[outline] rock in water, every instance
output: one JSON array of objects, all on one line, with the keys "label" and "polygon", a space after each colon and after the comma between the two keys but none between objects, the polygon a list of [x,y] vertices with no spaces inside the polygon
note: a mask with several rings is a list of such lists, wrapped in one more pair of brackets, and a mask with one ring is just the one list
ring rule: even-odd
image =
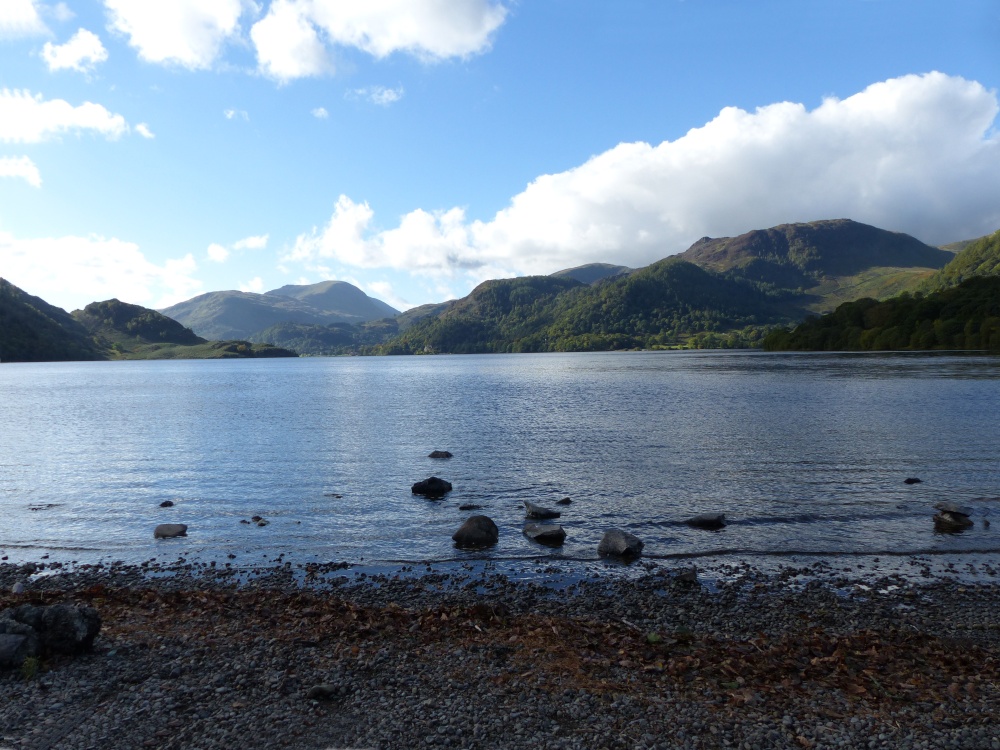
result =
[{"label": "rock in water", "polygon": [[530,538],[538,543],[550,546],[561,546],[566,538],[566,532],[560,524],[529,523],[523,527],[523,533]]},{"label": "rock in water", "polygon": [[154,538],[170,538],[182,536],[186,536],[187,525],[181,524],[160,524],[155,527],[154,532]]},{"label": "rock in water", "polygon": [[554,519],[560,517],[560,512],[537,505],[528,501],[523,501],[526,511],[526,518],[538,520]]},{"label": "rock in water", "polygon": [[441,497],[452,490],[452,484],[445,480],[432,476],[425,480],[420,481],[412,485],[411,490],[412,494],[417,494],[435,498]]},{"label": "rock in water", "polygon": [[725,527],[725,514],[721,513],[708,513],[695,516],[686,520],[685,523],[689,526],[696,528],[710,530],[717,530]]},{"label": "rock in water", "polygon": [[170,500],[166,500],[162,502],[161,502],[159,507],[164,508],[172,507],[174,506],[174,502]]},{"label": "rock in water", "polygon": [[904,484],[911,485],[915,484],[922,483],[922,479],[914,477],[910,477],[905,479],[904,480]]},{"label": "rock in water", "polygon": [[603,557],[607,556],[628,558],[640,556],[644,544],[638,537],[618,529],[611,529],[605,533],[598,547],[598,554]]},{"label": "rock in water", "polygon": [[434,450],[429,454],[428,458],[441,459],[445,459],[452,458],[453,454],[448,451]]},{"label": "rock in water", "polygon": [[482,515],[476,515],[468,518],[452,537],[458,547],[463,548],[480,548],[495,545],[498,541],[499,534],[497,525],[489,517]]},{"label": "rock in water", "polygon": [[974,525],[970,518],[965,514],[954,512],[942,511],[934,516],[934,522],[936,530],[949,533],[961,531],[970,528]]},{"label": "rock in water", "polygon": [[572,499],[569,497],[564,497],[556,502],[556,504],[561,505],[568,505],[572,503]]}]

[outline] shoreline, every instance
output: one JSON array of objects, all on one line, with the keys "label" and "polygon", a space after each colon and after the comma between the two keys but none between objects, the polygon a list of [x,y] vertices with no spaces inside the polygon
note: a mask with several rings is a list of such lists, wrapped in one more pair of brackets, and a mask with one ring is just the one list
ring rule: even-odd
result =
[{"label": "shoreline", "polygon": [[489,567],[445,571],[407,566],[385,573],[350,571],[339,562],[300,576],[291,562],[258,568],[239,586],[230,574],[197,565],[158,577],[137,565],[41,575],[21,594],[10,593],[21,566],[0,565],[0,610],[21,603],[77,602],[97,608],[105,624],[90,655],[42,658],[39,673],[28,679],[17,671],[0,672],[0,748],[39,748],[286,748],[290,749],[439,747],[523,748],[908,747],[1000,748],[993,719],[1000,707],[1000,583],[968,584],[948,575],[932,575],[923,582],[813,566],[766,574],[750,565],[736,565],[710,584],[685,580],[689,568],[652,565],[633,576],[582,577],[557,587],[508,577]]}]

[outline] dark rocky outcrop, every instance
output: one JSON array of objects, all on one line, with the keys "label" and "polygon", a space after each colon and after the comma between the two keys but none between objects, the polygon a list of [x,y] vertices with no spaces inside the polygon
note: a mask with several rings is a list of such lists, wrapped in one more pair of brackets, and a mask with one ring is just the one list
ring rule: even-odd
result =
[{"label": "dark rocky outcrop", "polygon": [[709,530],[717,530],[725,527],[725,514],[721,513],[705,513],[686,519],[685,523],[694,528]]},{"label": "dark rocky outcrop", "polygon": [[452,537],[458,547],[463,548],[480,548],[494,545],[498,542],[499,532],[498,528],[492,519],[482,514],[469,517]]},{"label": "dark rocky outcrop", "polygon": [[560,512],[537,505],[528,501],[523,501],[526,511],[526,518],[537,520],[542,520],[559,518],[561,514]]},{"label": "dark rocky outcrop", "polygon": [[904,480],[904,484],[910,485],[922,483],[922,480],[919,478],[913,477],[909,477]]},{"label": "dark rocky outcrop", "polygon": [[448,451],[434,450],[429,454],[428,458],[439,459],[448,459],[453,457],[452,453]]},{"label": "dark rocky outcrop", "polygon": [[572,503],[572,499],[569,497],[564,497],[556,502],[557,505],[568,505]]},{"label": "dark rocky outcrop", "polygon": [[52,654],[75,654],[89,651],[101,627],[101,621],[96,609],[89,607],[60,604],[41,606],[27,604],[0,612],[0,666],[13,667],[19,666],[27,657]]},{"label": "dark rocky outcrop", "polygon": [[534,523],[526,523],[523,529],[523,533],[532,540],[548,546],[561,546],[566,538],[566,533],[562,526],[558,524]]},{"label": "dark rocky outcrop", "polygon": [[420,481],[412,485],[411,489],[412,493],[434,498],[442,497],[452,490],[452,483],[432,475],[428,479]]},{"label": "dark rocky outcrop", "polygon": [[159,507],[164,508],[174,507],[174,502],[170,500],[166,500],[162,502],[161,502]]},{"label": "dark rocky outcrop", "polygon": [[598,547],[598,554],[603,557],[609,557],[632,558],[637,557],[641,554],[644,544],[638,537],[619,529],[609,529],[604,535]]}]

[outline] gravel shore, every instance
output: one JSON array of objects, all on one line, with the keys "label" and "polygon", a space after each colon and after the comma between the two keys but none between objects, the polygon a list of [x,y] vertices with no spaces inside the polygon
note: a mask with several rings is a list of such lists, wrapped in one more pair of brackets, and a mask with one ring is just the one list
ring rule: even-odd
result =
[{"label": "gravel shore", "polygon": [[[498,576],[489,566],[354,574],[340,566],[277,565],[247,572],[204,566],[82,566],[69,571],[0,564],[0,609],[20,604],[80,603],[97,608],[104,624],[91,654],[45,658],[25,669],[0,672],[0,749],[110,750],[140,748],[214,749],[438,748],[947,748],[1000,750],[1000,585],[937,577],[918,583],[899,577],[845,579],[792,567],[768,576],[747,566],[733,566],[709,585],[682,568],[647,564],[640,575],[583,578],[555,587]],[[10,593],[15,582],[28,580],[25,592]]]}]

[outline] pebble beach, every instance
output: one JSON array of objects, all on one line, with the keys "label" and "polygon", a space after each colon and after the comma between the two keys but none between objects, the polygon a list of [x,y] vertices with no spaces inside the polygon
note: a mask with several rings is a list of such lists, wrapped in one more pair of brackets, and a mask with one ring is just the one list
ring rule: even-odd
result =
[{"label": "pebble beach", "polygon": [[922,579],[835,574],[820,565],[764,573],[748,565],[730,565],[710,578],[696,569],[645,562],[630,576],[580,577],[565,585],[546,585],[545,575],[522,581],[484,567],[401,566],[397,571],[358,574],[344,564],[299,566],[287,563],[236,572],[203,565],[100,565],[47,571],[44,565],[0,565],[0,610],[20,604],[74,603],[96,608],[104,624],[91,652],[73,656],[48,656],[0,674],[0,746],[6,750],[222,749],[443,748],[999,748],[1000,586],[935,574]]}]

